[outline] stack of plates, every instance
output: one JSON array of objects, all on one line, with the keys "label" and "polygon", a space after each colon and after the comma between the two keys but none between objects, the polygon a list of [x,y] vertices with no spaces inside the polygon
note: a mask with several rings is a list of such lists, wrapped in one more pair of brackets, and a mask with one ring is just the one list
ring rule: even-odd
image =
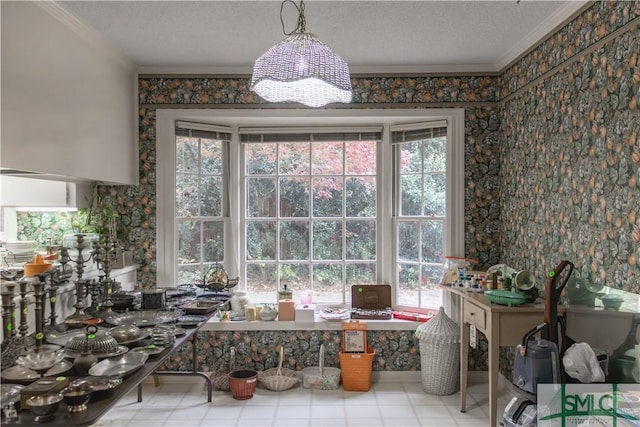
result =
[{"label": "stack of plates", "polygon": [[3,242],[2,246],[9,252],[5,255],[7,259],[6,261],[10,263],[22,263],[32,261],[33,258],[38,245],[37,241],[10,241],[6,242]]}]

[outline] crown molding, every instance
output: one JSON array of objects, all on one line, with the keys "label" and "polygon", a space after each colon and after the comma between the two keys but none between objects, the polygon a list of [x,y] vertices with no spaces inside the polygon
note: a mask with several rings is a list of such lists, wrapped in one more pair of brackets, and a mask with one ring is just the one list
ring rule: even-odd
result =
[{"label": "crown molding", "polygon": [[554,14],[544,21],[517,43],[503,56],[495,63],[495,68],[497,72],[502,73],[515,62],[522,58],[530,51],[539,45],[540,42],[552,35],[576,16],[593,3],[593,1],[587,0],[571,0],[557,10]]},{"label": "crown molding", "polygon": [[62,24],[83,39],[104,53],[122,66],[133,71],[137,71],[138,65],[115,46],[111,41],[89,25],[82,21],[70,12],[55,0],[48,0],[46,1],[33,1],[33,3],[43,9]]}]

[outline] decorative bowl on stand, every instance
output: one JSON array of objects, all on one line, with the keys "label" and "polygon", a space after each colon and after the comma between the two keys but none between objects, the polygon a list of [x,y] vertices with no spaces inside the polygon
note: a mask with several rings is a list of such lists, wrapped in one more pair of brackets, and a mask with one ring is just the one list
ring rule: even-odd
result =
[{"label": "decorative bowl on stand", "polygon": [[36,415],[35,420],[37,422],[46,422],[52,420],[54,416],[54,414],[57,410],[61,401],[63,400],[63,396],[60,394],[47,394],[43,395],[38,395],[30,397],[26,402],[26,404],[32,413]]}]

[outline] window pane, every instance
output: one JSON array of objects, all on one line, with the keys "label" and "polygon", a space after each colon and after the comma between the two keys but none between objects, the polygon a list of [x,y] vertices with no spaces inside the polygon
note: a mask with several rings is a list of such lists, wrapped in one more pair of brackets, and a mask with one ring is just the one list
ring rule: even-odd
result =
[{"label": "window pane", "polygon": [[444,263],[443,247],[444,237],[443,221],[427,221],[422,222],[422,262],[439,263]]},{"label": "window pane", "polygon": [[417,307],[419,302],[419,274],[420,272],[418,264],[399,263],[399,286],[398,284],[399,291],[396,299],[399,305],[404,305],[413,306]]},{"label": "window pane", "polygon": [[199,221],[181,221],[178,225],[178,264],[185,264],[198,263],[201,261],[200,256],[200,247],[201,249],[200,239],[201,233]]},{"label": "window pane", "polygon": [[280,283],[282,288],[286,285],[291,290],[295,292],[304,289],[309,289],[311,286],[309,264],[292,264],[280,263]]},{"label": "window pane", "polygon": [[277,146],[274,144],[245,144],[245,173],[248,175],[273,175],[276,171],[276,152]]},{"label": "window pane", "polygon": [[313,144],[312,149],[312,173],[315,175],[338,175],[343,173],[343,142],[328,143],[330,142],[322,143],[318,142]]},{"label": "window pane", "polygon": [[375,177],[351,177],[346,180],[346,217],[376,217],[376,200],[377,196],[376,185],[376,181]]},{"label": "window pane", "polygon": [[272,260],[276,259],[276,221],[251,221],[246,223],[246,237],[247,259],[250,260]]},{"label": "window pane", "polygon": [[294,178],[280,178],[280,217],[309,217],[309,178],[296,177]]},{"label": "window pane", "polygon": [[423,146],[424,168],[424,172],[442,172],[446,170],[446,138],[441,137],[439,138],[433,138],[424,141]]},{"label": "window pane", "polygon": [[313,278],[314,302],[342,302],[343,296],[342,264],[314,264],[313,271],[314,275]]},{"label": "window pane", "polygon": [[202,262],[209,263],[217,261],[220,262],[224,260],[224,221],[202,221],[203,231],[203,238],[204,246]]},{"label": "window pane", "polygon": [[203,174],[222,175],[223,166],[222,157],[222,144],[220,140],[208,139],[201,139],[201,154],[202,160],[201,171]]},{"label": "window pane", "polygon": [[200,216],[222,216],[222,178],[218,176],[202,176],[201,183],[202,188],[201,193]]},{"label": "window pane", "polygon": [[250,178],[246,180],[247,196],[246,198],[247,202],[247,217],[276,217],[276,178]]},{"label": "window pane", "polygon": [[[377,282],[376,277],[376,263],[350,263],[346,265],[346,283],[349,291],[352,284],[373,284]],[[350,302],[350,296],[348,300]]]},{"label": "window pane", "polygon": [[346,222],[346,237],[347,251],[346,258],[350,260],[376,260],[376,225],[375,220],[350,220]]},{"label": "window pane", "polygon": [[313,184],[313,213],[315,217],[333,217],[342,216],[342,193],[343,187],[342,178],[337,177],[335,178],[314,178],[312,182]]},{"label": "window pane", "polygon": [[274,263],[247,263],[246,267],[247,275],[247,291],[250,296],[253,303],[262,302],[274,303],[277,299],[276,284],[276,271],[277,265]]},{"label": "window pane", "polygon": [[179,265],[178,267],[177,276],[178,284],[188,284],[203,283],[203,278],[204,276],[201,270],[201,265]]},{"label": "window pane", "polygon": [[313,260],[342,260],[342,221],[313,221]]},{"label": "window pane", "polygon": [[439,173],[437,174],[426,174],[424,177],[424,215],[428,216],[432,215],[437,216],[445,216],[445,205],[446,183],[444,173]]},{"label": "window pane", "polygon": [[401,175],[400,180],[401,214],[403,216],[418,216],[421,214],[422,192],[422,179],[421,175]]},{"label": "window pane", "polygon": [[199,168],[199,139],[197,138],[182,137],[178,136],[176,139],[176,172],[181,173],[197,173]]},{"label": "window pane", "polygon": [[417,221],[403,221],[398,223],[398,261],[412,261],[417,262],[419,259],[419,253],[418,253],[420,234],[420,223]]},{"label": "window pane", "polygon": [[442,306],[442,290],[437,285],[442,274],[442,266],[423,265],[422,271],[421,301],[420,306],[426,308],[432,308]]},{"label": "window pane", "polygon": [[306,221],[280,221],[280,260],[309,260],[309,223]]},{"label": "window pane", "polygon": [[285,175],[308,175],[310,171],[309,162],[310,164],[310,145],[307,143],[297,143],[287,144],[283,143],[279,145],[279,173]]},{"label": "window pane", "polygon": [[198,203],[198,177],[195,175],[176,174],[176,217],[186,217],[199,216]]},{"label": "window pane", "polygon": [[375,175],[376,171],[376,141],[354,141],[345,144],[345,173],[351,175]]},{"label": "window pane", "polygon": [[421,143],[418,141],[408,143],[404,143],[400,145],[400,174],[418,173],[422,171],[422,166]]}]

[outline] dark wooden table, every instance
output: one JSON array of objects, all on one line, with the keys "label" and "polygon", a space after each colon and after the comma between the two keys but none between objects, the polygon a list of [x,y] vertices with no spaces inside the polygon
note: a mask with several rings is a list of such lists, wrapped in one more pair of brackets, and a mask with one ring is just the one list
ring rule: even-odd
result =
[{"label": "dark wooden table", "polygon": [[[200,375],[208,382],[208,402],[211,402],[212,384],[209,376],[196,370],[196,333],[205,322],[200,323],[197,327],[185,328],[186,334],[177,337],[172,347],[167,349],[158,355],[150,358],[141,368],[123,380],[123,382],[112,390],[95,394],[87,406],[87,410],[79,413],[69,413],[66,403],[62,401],[58,410],[55,414],[54,419],[45,423],[36,423],[34,414],[29,410],[22,410],[18,412],[18,419],[10,422],[2,419],[2,425],[53,425],[76,426],[89,426],[96,423],[103,416],[124,396],[131,392],[134,388],[138,387],[138,402],[142,401],[142,382],[151,374],[170,375]],[[193,360],[194,365],[192,371],[157,371],[170,356],[173,352],[189,340],[192,342]],[[71,381],[78,377],[69,377]],[[146,341],[141,341],[141,346]]]}]

